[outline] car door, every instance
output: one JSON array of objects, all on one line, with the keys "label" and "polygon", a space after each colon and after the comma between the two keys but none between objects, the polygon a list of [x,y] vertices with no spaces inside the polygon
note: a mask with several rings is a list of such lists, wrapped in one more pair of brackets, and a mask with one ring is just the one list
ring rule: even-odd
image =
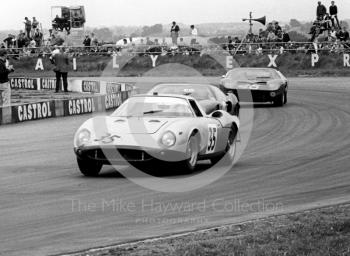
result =
[{"label": "car door", "polygon": [[224,131],[220,121],[217,119],[205,114],[205,113],[197,102],[193,100],[189,100],[191,106],[195,113],[197,117],[197,121],[200,128],[201,139],[202,145],[200,155],[207,155],[212,154],[223,151],[225,149],[226,145],[225,131]]}]

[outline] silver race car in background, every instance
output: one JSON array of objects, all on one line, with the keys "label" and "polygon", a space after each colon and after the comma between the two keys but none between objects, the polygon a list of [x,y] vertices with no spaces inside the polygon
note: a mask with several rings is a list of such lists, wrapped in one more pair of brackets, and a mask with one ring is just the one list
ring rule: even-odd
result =
[{"label": "silver race car in background", "polygon": [[226,153],[233,158],[236,150],[236,138],[239,126],[239,118],[229,114],[225,111],[217,110],[208,116],[195,99],[189,96],[177,95],[137,95],[128,99],[110,116],[95,117],[88,120],[77,130],[74,140],[74,149],[80,171],[87,176],[97,176],[103,165],[130,163],[138,168],[147,162],[168,163],[182,170],[193,171],[197,165],[197,161],[203,159],[210,159],[213,164],[217,163]]},{"label": "silver race car in background", "polygon": [[168,94],[185,95],[189,95],[196,99],[201,106],[207,114],[209,114],[216,110],[222,110],[226,111],[231,114],[238,116],[240,107],[237,98],[233,93],[229,93],[225,94],[217,87],[213,85],[207,84],[194,84],[172,83],[163,83],[157,85],[150,90],[147,94]]},{"label": "silver race car in background", "polygon": [[220,88],[225,92],[231,92],[235,94],[240,101],[267,102],[272,102],[276,106],[282,106],[287,103],[288,81],[279,71],[271,68],[235,68],[227,72],[220,82]]}]

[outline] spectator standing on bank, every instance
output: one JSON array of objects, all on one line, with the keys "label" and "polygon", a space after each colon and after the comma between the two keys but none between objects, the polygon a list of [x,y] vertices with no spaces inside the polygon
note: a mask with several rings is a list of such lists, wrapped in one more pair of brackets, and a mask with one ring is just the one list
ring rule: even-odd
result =
[{"label": "spectator standing on bank", "polygon": [[91,39],[88,34],[87,36],[86,34],[84,41],[83,42],[83,46],[84,44],[85,48],[89,48],[91,45]]},{"label": "spectator standing on bank", "polygon": [[323,20],[325,15],[326,15],[327,11],[325,6],[320,2],[322,1],[318,1],[318,5],[316,11],[316,15],[318,20]]},{"label": "spectator standing on bank", "polygon": [[[98,46],[98,40],[93,32],[92,34],[91,32],[91,46]],[[130,36],[130,41],[131,43],[132,39]]]},{"label": "spectator standing on bank", "polygon": [[39,26],[39,23],[36,19],[36,17],[33,17],[32,24],[32,28],[34,32]]},{"label": "spectator standing on bank", "polygon": [[329,32],[329,38],[330,40],[328,41],[336,41],[337,37],[337,32],[334,28],[333,26]]},{"label": "spectator standing on bank", "polygon": [[6,50],[4,49],[0,49],[0,105],[1,107],[8,106],[11,104],[11,88],[10,86],[8,77],[9,73],[13,72],[14,70],[12,65],[8,65],[6,59]]},{"label": "spectator standing on bank", "polygon": [[43,38],[43,34],[40,32],[39,28],[36,28],[36,29],[33,35],[33,38],[36,44],[36,47],[40,47],[42,43]]},{"label": "spectator standing on bank", "polygon": [[289,43],[291,40],[289,34],[285,31],[287,30],[282,30],[282,42],[285,43]]},{"label": "spectator standing on bank", "polygon": [[191,45],[193,45],[197,43],[198,32],[197,27],[196,29],[194,25],[192,25],[190,26],[191,30]]},{"label": "spectator standing on bank", "polygon": [[278,22],[276,20],[274,27],[275,36],[276,35],[278,35],[282,30],[282,28],[280,27]]},{"label": "spectator standing on bank", "polygon": [[28,18],[29,17],[25,17],[25,22],[24,20],[26,35],[29,39],[31,36],[32,23],[31,22]]},{"label": "spectator standing on bank", "polygon": [[25,35],[25,33],[21,30],[17,37],[17,48],[22,48],[26,45],[27,41]]},{"label": "spectator standing on bank", "polygon": [[342,31],[339,31],[338,37],[341,42],[345,42],[349,40],[349,33],[344,26],[341,30]]},{"label": "spectator standing on bank", "polygon": [[14,45],[14,39],[12,35],[10,34],[7,35],[9,36],[2,41],[6,44],[6,46],[8,49],[13,47]]},{"label": "spectator standing on bank", "polygon": [[68,82],[67,80],[69,68],[69,59],[67,55],[64,51],[64,47],[59,47],[59,52],[52,56],[52,60],[55,66],[54,71],[56,74],[56,93],[59,92],[60,86],[61,77],[62,77],[64,90],[66,92],[68,92]]},{"label": "spectator standing on bank", "polygon": [[274,32],[272,31],[270,31],[267,36],[267,41],[270,42],[274,42],[276,40],[276,36]]},{"label": "spectator standing on bank", "polygon": [[338,28],[340,28],[340,26],[338,18],[338,10],[337,6],[336,6],[334,1],[331,1],[331,6],[329,8],[329,13],[331,16],[332,26],[335,27],[335,24],[334,19],[336,20]]},{"label": "spectator standing on bank", "polygon": [[272,23],[273,22],[269,22],[266,28],[266,31],[269,32],[273,32],[274,31],[274,27]]},{"label": "spectator standing on bank", "polygon": [[175,21],[173,21],[172,24],[172,26],[170,31],[173,45],[177,45],[177,41],[179,34],[180,29],[178,25],[177,25]]},{"label": "spectator standing on bank", "polygon": [[230,52],[228,53],[233,54],[234,47],[234,43],[231,36],[228,36],[228,43],[226,47],[226,49]]}]

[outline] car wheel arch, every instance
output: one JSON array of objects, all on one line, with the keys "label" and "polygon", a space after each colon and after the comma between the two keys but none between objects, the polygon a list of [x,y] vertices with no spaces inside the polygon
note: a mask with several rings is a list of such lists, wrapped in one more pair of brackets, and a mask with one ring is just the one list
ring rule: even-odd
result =
[{"label": "car wheel arch", "polygon": [[200,147],[200,151],[202,146],[201,144],[203,140],[202,136],[199,129],[197,128],[192,128],[191,132],[189,132],[189,137],[188,135],[187,141],[189,141],[189,140],[192,136],[196,136],[198,139],[198,143]]}]

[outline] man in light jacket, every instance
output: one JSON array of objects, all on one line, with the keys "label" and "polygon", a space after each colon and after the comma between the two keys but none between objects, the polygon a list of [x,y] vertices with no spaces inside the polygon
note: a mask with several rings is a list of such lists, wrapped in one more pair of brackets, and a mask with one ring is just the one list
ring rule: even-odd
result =
[{"label": "man in light jacket", "polygon": [[60,82],[62,76],[64,91],[68,93],[68,82],[67,80],[69,68],[69,59],[67,55],[64,51],[64,47],[59,47],[59,52],[52,56],[53,63],[55,64],[54,72],[56,73],[56,93],[59,92]]}]

